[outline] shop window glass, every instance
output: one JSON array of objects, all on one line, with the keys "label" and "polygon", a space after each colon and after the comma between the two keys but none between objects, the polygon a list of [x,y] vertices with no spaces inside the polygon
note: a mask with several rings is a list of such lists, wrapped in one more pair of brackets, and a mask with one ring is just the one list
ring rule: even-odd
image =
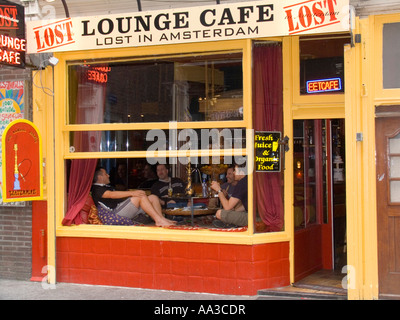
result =
[{"label": "shop window glass", "polygon": [[132,151],[153,151],[182,150],[196,150],[200,149],[207,150],[212,150],[222,149],[228,152],[234,149],[246,149],[246,130],[242,128],[214,128],[212,129],[178,129],[163,130],[159,129],[143,130],[97,131],[80,131],[70,132],[70,152],[90,152],[94,151],[107,152]]},{"label": "shop window glass", "polygon": [[391,181],[390,184],[390,201],[396,203],[400,203],[400,181]]},{"label": "shop window glass", "polygon": [[[344,166],[345,162],[344,145],[344,121],[339,119],[329,120],[294,120],[294,220],[296,229],[306,228],[308,225],[317,224],[328,223],[331,210],[339,216],[339,212],[345,205],[345,177]],[[327,162],[330,158],[331,162]]]},{"label": "shop window glass", "polygon": [[396,153],[400,154],[400,134],[389,140],[389,147],[390,153]]},{"label": "shop window glass", "polygon": [[[243,115],[243,84],[242,53],[216,54],[152,58],[146,57],[140,61],[127,58],[123,61],[100,60],[70,62],[68,68],[68,102],[67,125],[69,141],[66,164],[66,182],[70,185],[70,177],[81,178],[77,171],[88,166],[94,167],[91,160],[104,167],[110,174],[112,184],[117,185],[113,179],[121,167],[124,174],[124,188],[133,189],[140,188],[150,192],[149,187],[141,184],[148,166],[166,162],[170,167],[170,175],[181,179],[187,187],[191,182],[196,196],[203,194],[202,182],[207,184],[208,204],[219,200],[208,187],[212,180],[217,180],[221,183],[226,182],[230,165],[246,161],[246,131]],[[265,111],[261,103],[253,114],[256,119],[272,119],[272,128],[254,127],[258,130],[270,130],[283,132],[282,111],[282,54],[280,43],[265,43],[261,45],[267,59],[261,59],[267,65],[258,71],[260,77],[269,70],[268,82],[254,88],[263,97],[265,92],[270,92]],[[254,232],[283,231],[283,171],[276,174],[275,185],[270,184],[272,174],[260,174],[262,182],[270,187],[262,189],[274,203],[279,202],[276,216],[278,220],[274,228],[269,227],[261,218],[270,218],[268,208],[257,208],[254,213]],[[174,157],[174,150],[208,150],[213,151],[204,155],[199,151],[194,156]],[[181,124],[190,121],[205,122],[195,125],[196,129],[187,129],[192,124]],[[262,192],[258,197],[253,195],[256,202],[265,202]],[[100,159],[92,159],[96,156],[90,152],[102,152]],[[161,155],[147,153],[147,151],[166,151]],[[73,126],[71,125],[107,124],[100,126]],[[276,198],[270,188],[280,190]],[[88,153],[85,160],[78,152]],[[274,114],[276,119],[270,117],[267,111]],[[156,121],[164,129],[157,129]],[[168,124],[172,124],[173,129],[166,129]],[[237,125],[233,122],[223,123],[238,119]],[[280,128],[275,128],[276,123],[280,123]],[[67,208],[66,217],[71,212]],[[254,62],[259,66],[260,59]],[[135,125],[141,122],[140,129]],[[78,166],[77,160],[83,160]],[[273,52],[265,51],[268,47]],[[208,123],[215,121],[215,126]],[[123,130],[118,126],[123,123]],[[272,95],[278,99],[270,99]]]},{"label": "shop window glass", "polygon": [[333,214],[339,221],[344,215],[343,209],[346,202],[345,193],[345,146],[344,121],[341,119],[320,119],[316,120],[295,120],[293,124],[294,136],[294,219],[295,229],[301,229],[313,224],[325,224],[329,222],[329,216]]},{"label": "shop window glass", "polygon": [[122,62],[94,63],[83,63],[69,66],[69,124],[121,123],[139,122],[202,121],[243,120],[243,98],[242,55],[239,53],[207,56],[165,58],[157,60]]},{"label": "shop window glass", "polygon": [[304,37],[300,38],[300,94],[309,95],[327,94],[344,93],[344,60],[343,56],[345,43],[350,43],[349,37],[345,36],[335,37]]},{"label": "shop window glass", "polygon": [[383,88],[385,89],[400,88],[400,79],[399,75],[400,71],[400,66],[398,61],[400,54],[400,23],[389,23],[383,25],[383,60],[382,58],[383,66]]},{"label": "shop window glass", "polygon": [[400,156],[392,156],[390,160],[390,177],[393,178],[400,178]]},{"label": "shop window glass", "polygon": [[[212,223],[218,203],[218,194],[210,189],[211,181],[226,182],[229,165],[246,161],[246,156],[241,154],[246,148],[246,128],[227,127],[201,128],[178,128],[180,123],[191,121],[208,121],[243,120],[243,86],[242,53],[232,53],[203,56],[178,56],[138,61],[100,61],[82,62],[76,61],[68,66],[68,125],[110,124],[110,129],[89,129],[77,130],[69,125],[69,149],[68,156],[73,159],[65,161],[68,198],[68,206],[63,224],[80,223],[80,217],[76,218],[73,204],[76,199],[81,199],[80,191],[74,188],[73,179],[82,179],[82,173],[91,186],[92,180],[91,173],[98,166],[103,166],[110,175],[110,182],[117,190],[136,189],[143,189],[150,193],[150,186],[146,177],[151,170],[153,179],[158,179],[154,174],[154,169],[158,163],[168,164],[170,176],[181,179],[186,189],[178,196],[184,196],[190,185],[195,196],[203,196],[207,208],[214,207],[212,215],[205,213],[205,218],[197,222],[203,227],[213,227]],[[184,151],[209,150],[213,153],[189,155],[183,157],[174,157],[170,151]],[[171,125],[171,129],[158,129],[152,122],[157,122]],[[74,159],[77,152],[84,152],[88,154],[88,159]],[[103,152],[101,159],[92,159],[90,152]],[[122,159],[120,154],[114,159],[111,153],[127,152],[127,157]],[[145,123],[140,130],[136,129],[134,123]],[[118,123],[124,123],[124,131],[118,128]]]},{"label": "shop window glass", "polygon": [[[157,171],[157,163],[165,163],[169,172],[169,176],[180,180],[181,186],[177,186],[171,196],[178,206],[174,207],[167,203],[161,203],[161,211],[167,218],[179,222],[180,229],[190,228],[217,228],[213,223],[215,214],[220,205],[217,193],[210,188],[211,181],[219,181],[222,186],[227,180],[228,166],[222,162],[208,165],[198,164],[193,164],[186,158],[175,158],[159,159],[154,165],[146,158],[105,158],[92,161],[94,159],[78,159],[83,163],[87,162],[87,166],[91,166],[93,173],[95,168],[103,167],[109,175],[109,185],[116,190],[122,191],[135,189],[144,190],[148,196],[153,193],[156,188],[152,188],[158,180]],[[82,180],[82,176],[77,176],[73,164],[74,160],[65,160],[68,197],[77,192],[73,187],[75,178]],[[84,208],[78,214],[81,223],[94,224],[100,224],[96,215],[95,209],[88,205],[86,213]],[[194,207],[193,220],[190,211],[190,203],[184,192],[190,188],[193,192],[194,200]],[[150,226],[154,225],[154,221],[145,217],[138,217],[145,219],[138,224]],[[245,156],[237,156],[231,159],[239,163],[247,160]],[[205,183],[208,195],[204,196],[203,184]],[[76,218],[74,218],[73,223],[77,222]],[[89,177],[91,182],[93,177]]]},{"label": "shop window glass", "polygon": [[[263,41],[253,43],[253,66],[258,66],[253,71],[253,124],[255,139],[258,132],[269,132],[280,133],[283,139],[283,71],[282,48],[281,43],[277,42]],[[254,217],[254,228],[255,232],[276,232],[284,230],[284,170],[283,168],[285,148],[281,144],[281,170],[265,172],[258,171],[257,165],[253,177]],[[274,151],[264,149],[257,163],[273,158]],[[263,143],[255,142],[255,146],[263,148]],[[270,138],[273,136],[268,134]]]},{"label": "shop window glass", "polygon": [[[96,167],[103,167],[110,176],[110,185],[115,187],[120,179],[124,181],[123,186],[120,190],[134,189],[148,189],[151,187],[147,184],[141,184],[147,179],[158,179],[156,173],[156,167],[159,163],[167,165],[169,170],[169,176],[179,177],[184,183],[186,187],[188,183],[188,167],[191,167],[190,174],[191,182],[193,183],[194,195],[201,197],[203,192],[201,183],[205,181],[208,187],[212,180],[218,181],[222,184],[226,182],[227,178],[227,170],[235,162],[242,163],[246,161],[246,156],[232,156],[229,161],[224,161],[224,157],[210,157],[206,160],[198,158],[198,159],[183,157],[157,158],[104,158],[96,160],[97,163]],[[66,160],[66,165],[67,169],[66,176],[68,182],[69,182],[71,166],[71,160]],[[211,192],[214,197],[216,192]],[[146,170],[151,169],[151,171]]]},{"label": "shop window glass", "polygon": [[316,222],[317,198],[316,169],[315,122],[314,120],[295,120],[294,123],[294,204],[294,220],[296,228],[304,228]]},{"label": "shop window glass", "polygon": [[389,164],[389,180],[390,198],[390,202],[395,203],[400,203],[400,134],[399,134],[389,139],[389,152],[388,156]]}]

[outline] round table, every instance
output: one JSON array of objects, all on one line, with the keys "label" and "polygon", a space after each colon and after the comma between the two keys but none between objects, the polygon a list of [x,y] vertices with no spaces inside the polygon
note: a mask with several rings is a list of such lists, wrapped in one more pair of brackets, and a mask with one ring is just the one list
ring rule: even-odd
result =
[{"label": "round table", "polygon": [[204,209],[194,209],[192,214],[192,209],[176,208],[174,209],[163,209],[162,211],[164,214],[171,215],[187,216],[196,215],[204,215],[215,214],[218,209],[217,208],[213,209],[208,208]]},{"label": "round table", "polygon": [[219,208],[215,208],[197,209],[194,206],[194,200],[197,199],[208,199],[204,197],[188,196],[179,197],[173,196],[172,197],[162,198],[167,202],[170,200],[178,201],[187,200],[188,202],[188,207],[184,208],[171,208],[167,209],[165,208],[161,210],[165,214],[170,215],[191,216],[192,224],[193,226],[194,215],[196,215],[215,214],[218,209]]}]

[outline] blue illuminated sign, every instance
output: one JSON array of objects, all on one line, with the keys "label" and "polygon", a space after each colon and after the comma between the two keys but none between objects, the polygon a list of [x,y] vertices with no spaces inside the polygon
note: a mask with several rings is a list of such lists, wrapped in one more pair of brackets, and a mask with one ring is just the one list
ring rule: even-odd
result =
[{"label": "blue illuminated sign", "polygon": [[325,79],[313,80],[307,81],[307,93],[316,93],[325,92],[340,91],[342,88],[341,79],[339,78],[331,78],[329,79]]}]

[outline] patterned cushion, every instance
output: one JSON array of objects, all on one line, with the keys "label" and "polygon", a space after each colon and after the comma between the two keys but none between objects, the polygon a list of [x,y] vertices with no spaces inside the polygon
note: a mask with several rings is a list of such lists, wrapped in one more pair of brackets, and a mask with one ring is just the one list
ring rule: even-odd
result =
[{"label": "patterned cushion", "polygon": [[98,216],[103,224],[106,225],[135,225],[135,223],[131,220],[127,218],[119,216],[120,215],[115,214],[111,211],[106,209],[101,206],[100,206],[96,209],[98,209]]},{"label": "patterned cushion", "polygon": [[91,207],[94,206],[94,202],[90,194],[89,194],[84,205],[79,214],[80,214],[82,222],[82,223],[86,224],[91,222],[89,222],[89,217],[88,217],[91,210]]},{"label": "patterned cushion", "polygon": [[95,205],[92,205],[89,212],[88,217],[88,222],[89,224],[93,224],[102,225],[103,224],[98,216],[98,211]]}]

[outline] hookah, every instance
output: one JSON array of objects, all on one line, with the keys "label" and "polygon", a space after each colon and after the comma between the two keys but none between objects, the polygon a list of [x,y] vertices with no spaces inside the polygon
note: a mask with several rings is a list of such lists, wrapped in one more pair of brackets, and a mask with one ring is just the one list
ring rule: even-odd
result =
[{"label": "hookah", "polygon": [[201,175],[200,171],[197,167],[193,169],[191,167],[190,159],[187,164],[186,170],[187,172],[187,176],[188,182],[185,191],[188,196],[192,196],[194,194],[194,190],[192,184],[192,179],[191,177],[192,173],[197,172],[199,176],[199,180],[201,183]]},{"label": "hookah", "polygon": [[19,180],[18,179],[19,175],[18,162],[17,157],[18,145],[16,144],[14,144],[15,157],[14,174],[14,179],[15,177],[14,184],[14,190],[19,190],[21,189]]}]

